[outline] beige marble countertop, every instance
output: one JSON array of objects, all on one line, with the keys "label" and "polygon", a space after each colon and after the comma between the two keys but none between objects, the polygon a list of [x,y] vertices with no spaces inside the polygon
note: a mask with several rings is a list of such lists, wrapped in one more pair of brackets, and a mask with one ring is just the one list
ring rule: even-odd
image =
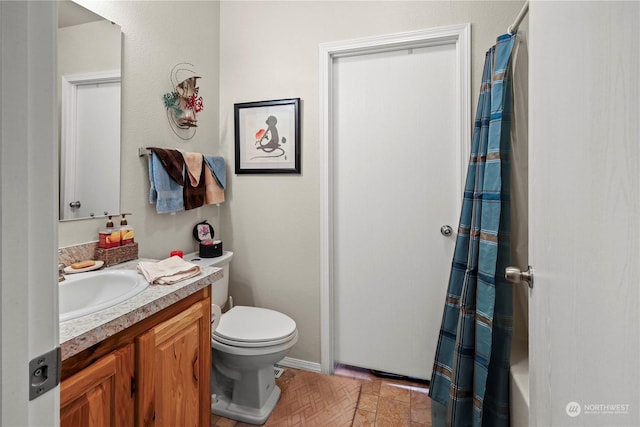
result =
[{"label": "beige marble countertop", "polygon": [[[89,315],[66,321],[60,323],[59,330],[62,361],[156,313],[182,299],[212,284],[223,277],[223,269],[215,267],[203,267],[199,275],[172,285],[150,285],[139,294],[117,305]],[[137,259],[110,267],[108,269],[136,269],[138,261],[156,261],[148,259]]]}]

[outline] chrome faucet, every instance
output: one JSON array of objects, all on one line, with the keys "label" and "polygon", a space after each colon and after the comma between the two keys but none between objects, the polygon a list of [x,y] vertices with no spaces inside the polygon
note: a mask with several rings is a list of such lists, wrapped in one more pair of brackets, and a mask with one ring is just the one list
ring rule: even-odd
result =
[{"label": "chrome faucet", "polygon": [[65,281],[64,272],[65,265],[61,263],[59,263],[58,266],[58,282]]}]

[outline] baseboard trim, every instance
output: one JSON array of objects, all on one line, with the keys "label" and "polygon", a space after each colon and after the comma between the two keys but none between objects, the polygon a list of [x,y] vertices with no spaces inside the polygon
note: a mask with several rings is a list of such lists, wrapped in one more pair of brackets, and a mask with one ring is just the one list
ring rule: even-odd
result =
[{"label": "baseboard trim", "polygon": [[320,373],[321,371],[321,367],[320,363],[311,362],[303,360],[287,357],[286,357],[276,364],[278,365],[303,370]]}]

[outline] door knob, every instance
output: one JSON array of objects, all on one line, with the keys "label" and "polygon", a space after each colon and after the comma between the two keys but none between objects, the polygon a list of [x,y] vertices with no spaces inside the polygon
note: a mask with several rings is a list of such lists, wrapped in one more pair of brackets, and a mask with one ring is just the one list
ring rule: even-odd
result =
[{"label": "door knob", "polygon": [[453,231],[450,225],[443,225],[440,230],[440,231],[442,235],[447,237],[452,235]]},{"label": "door knob", "polygon": [[69,205],[71,208],[77,208],[81,207],[81,202],[79,201],[74,201],[76,202],[70,202]]},{"label": "door knob", "polygon": [[533,287],[534,281],[533,269],[529,265],[527,271],[522,272],[519,268],[515,267],[505,267],[505,277],[510,283],[518,284],[525,281],[530,289],[534,288]]}]

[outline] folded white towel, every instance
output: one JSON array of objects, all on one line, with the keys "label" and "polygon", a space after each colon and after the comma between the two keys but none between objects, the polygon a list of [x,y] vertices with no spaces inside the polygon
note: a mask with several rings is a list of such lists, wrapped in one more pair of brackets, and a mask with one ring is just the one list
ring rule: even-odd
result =
[{"label": "folded white towel", "polygon": [[172,284],[195,276],[200,273],[200,268],[198,265],[188,262],[177,256],[173,256],[158,262],[150,262],[140,261],[137,267],[150,284]]}]

